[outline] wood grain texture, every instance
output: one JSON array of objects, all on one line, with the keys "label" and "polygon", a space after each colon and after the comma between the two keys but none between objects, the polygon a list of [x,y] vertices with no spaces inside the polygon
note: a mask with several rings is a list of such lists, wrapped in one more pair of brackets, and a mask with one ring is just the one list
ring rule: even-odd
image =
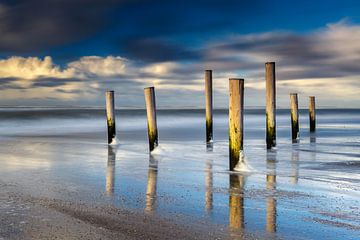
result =
[{"label": "wood grain texture", "polygon": [[265,68],[266,90],[266,137],[267,149],[271,149],[271,148],[276,146],[276,87],[275,66],[275,62],[269,62],[265,64]]}]

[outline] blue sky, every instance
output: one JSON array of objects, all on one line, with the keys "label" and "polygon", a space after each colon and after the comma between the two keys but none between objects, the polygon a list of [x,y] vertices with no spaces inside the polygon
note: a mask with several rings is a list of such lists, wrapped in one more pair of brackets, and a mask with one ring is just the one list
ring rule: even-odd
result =
[{"label": "blue sky", "polygon": [[226,108],[228,99],[227,84],[230,77],[240,77],[245,79],[245,107],[264,106],[264,62],[276,61],[278,86],[278,107],[288,107],[289,92],[298,92],[300,96],[300,105],[306,107],[308,95],[316,95],[320,107],[359,107],[360,81],[360,4],[356,1],[238,1],[200,0],[196,1],[102,0],[21,0],[0,2],[0,85],[1,90],[0,105],[13,106],[103,106],[105,89],[114,89],[117,94],[116,99],[118,107],[144,107],[143,88],[152,85],[156,87],[159,107],[202,107],[204,103],[203,94],[203,71],[211,68],[214,72],[215,107]]}]

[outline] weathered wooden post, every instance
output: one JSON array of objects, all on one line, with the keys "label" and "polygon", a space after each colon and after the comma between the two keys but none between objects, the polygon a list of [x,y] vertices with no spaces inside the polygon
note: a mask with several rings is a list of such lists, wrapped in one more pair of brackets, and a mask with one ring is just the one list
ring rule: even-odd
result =
[{"label": "weathered wooden post", "polygon": [[212,141],[213,139],[213,105],[212,86],[212,70],[205,70],[205,91],[206,117],[206,142],[208,143]]},{"label": "weathered wooden post", "polygon": [[148,136],[150,152],[154,150],[158,145],[158,132],[157,127],[156,110],[155,95],[155,91],[154,87],[148,87],[144,89],[145,100],[146,104],[147,116],[148,132]]},{"label": "weathered wooden post", "polygon": [[230,171],[234,170],[236,166],[239,162],[242,156],[243,144],[243,118],[244,96],[244,79],[240,79],[231,78],[229,81],[229,153]]},{"label": "weathered wooden post", "polygon": [[309,99],[309,112],[310,128],[310,132],[315,132],[316,128],[316,119],[315,102],[315,96],[310,96]]},{"label": "weathered wooden post", "polygon": [[291,118],[292,136],[292,141],[295,142],[298,140],[299,136],[299,132],[298,109],[298,98],[297,93],[291,93],[290,96],[290,104]]},{"label": "weathered wooden post", "polygon": [[271,148],[276,146],[276,85],[275,80],[276,82],[275,69],[275,62],[267,62],[265,65],[266,90],[266,139],[267,149],[271,149]]},{"label": "weathered wooden post", "polygon": [[114,91],[106,91],[106,114],[107,118],[108,136],[108,144],[110,144],[116,141],[116,135],[115,120],[115,116],[114,97]]}]

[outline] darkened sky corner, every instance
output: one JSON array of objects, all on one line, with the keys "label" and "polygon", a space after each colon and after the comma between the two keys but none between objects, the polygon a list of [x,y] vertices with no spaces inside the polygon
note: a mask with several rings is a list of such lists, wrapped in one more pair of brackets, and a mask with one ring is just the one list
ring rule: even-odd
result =
[{"label": "darkened sky corner", "polygon": [[[325,1],[293,3],[286,1],[222,1],[214,0],[186,1],[111,0],[107,1],[93,0],[59,0],[55,1],[33,0],[5,1],[0,2],[0,53],[0,71],[1,105],[61,105],[102,106],[104,89],[114,89],[119,96],[117,106],[141,107],[143,102],[134,99],[141,99],[143,86],[155,85],[157,89],[159,107],[167,107],[166,104],[178,107],[203,107],[203,70],[214,69],[215,107],[225,107],[227,103],[227,80],[231,77],[245,78],[248,97],[245,102],[245,106],[263,106],[264,82],[263,64],[268,61],[277,61],[278,105],[288,107],[288,92],[299,92],[299,106],[306,106],[306,99],[301,101],[301,95],[317,95],[320,105],[327,107],[359,107],[360,78],[360,28],[358,15],[360,4],[356,1]],[[342,99],[341,103],[333,99]]]}]

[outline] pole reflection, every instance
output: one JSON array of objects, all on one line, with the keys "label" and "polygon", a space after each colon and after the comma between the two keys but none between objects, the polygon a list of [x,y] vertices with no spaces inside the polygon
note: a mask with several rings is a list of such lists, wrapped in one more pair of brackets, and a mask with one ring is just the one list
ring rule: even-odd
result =
[{"label": "pole reflection", "polygon": [[206,143],[206,151],[209,152],[213,152],[213,144],[211,141],[210,143]]},{"label": "pole reflection", "polygon": [[297,184],[298,183],[299,173],[299,150],[293,148],[292,151],[291,161],[292,175],[292,182],[293,184]]},{"label": "pole reflection", "polygon": [[116,153],[116,149],[112,146],[108,146],[108,157],[106,175],[106,193],[108,196],[112,196],[114,192],[115,178],[115,167]]},{"label": "pole reflection", "polygon": [[316,132],[314,133],[310,133],[310,148],[309,146],[310,153],[310,157],[311,161],[316,161]]},{"label": "pole reflection", "polygon": [[272,152],[267,154],[267,166],[268,172],[266,176],[266,187],[268,192],[268,196],[266,202],[266,231],[270,233],[275,233],[276,231],[276,204],[277,204],[275,196],[276,186],[276,152]]},{"label": "pole reflection", "polygon": [[[211,211],[213,208],[213,178],[212,165],[212,161],[213,160],[209,159],[206,161],[205,170],[205,208],[207,212],[211,212]],[[213,144],[211,143],[207,143],[207,152],[212,152],[213,150]]]},{"label": "pole reflection", "polygon": [[153,213],[155,211],[156,207],[156,197],[157,181],[158,167],[158,163],[156,159],[151,155],[150,154],[149,161],[148,179],[147,181],[146,200],[145,212],[149,213]]},{"label": "pole reflection", "polygon": [[310,143],[316,143],[316,133],[310,133]]},{"label": "pole reflection", "polygon": [[229,227],[233,237],[236,233],[241,234],[236,236],[240,237],[243,236],[245,226],[244,219],[244,192],[245,178],[243,175],[239,175],[231,174],[229,177],[230,182],[229,185]]}]

